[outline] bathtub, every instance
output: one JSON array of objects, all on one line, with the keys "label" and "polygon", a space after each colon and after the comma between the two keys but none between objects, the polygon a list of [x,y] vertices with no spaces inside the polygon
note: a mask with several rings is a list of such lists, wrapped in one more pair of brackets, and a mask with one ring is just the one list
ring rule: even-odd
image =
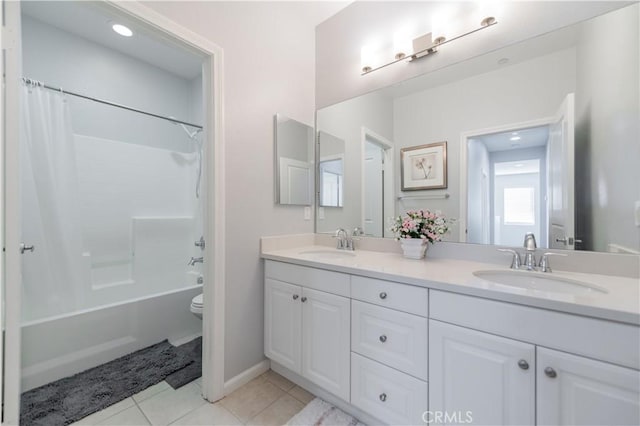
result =
[{"label": "bathtub", "polygon": [[22,324],[22,388],[23,392],[70,375],[86,370],[166,339],[175,344],[179,344],[202,334],[202,321],[190,312],[191,299],[202,291],[202,285],[191,285],[181,289],[167,291],[144,297],[35,321]]}]

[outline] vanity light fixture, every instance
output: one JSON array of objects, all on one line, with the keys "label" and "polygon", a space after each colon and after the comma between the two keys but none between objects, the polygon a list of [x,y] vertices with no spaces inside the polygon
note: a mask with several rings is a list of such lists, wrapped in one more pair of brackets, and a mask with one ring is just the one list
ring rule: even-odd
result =
[{"label": "vanity light fixture", "polygon": [[133,35],[133,31],[129,28],[124,25],[115,23],[112,26],[113,31],[122,36],[126,37],[130,37]]},{"label": "vanity light fixture", "polygon": [[394,60],[379,66],[373,67],[373,59],[374,55],[370,46],[366,46],[361,49],[361,76],[404,60],[411,61],[424,57],[436,52],[439,47],[445,44],[490,27],[498,23],[495,17],[489,16],[481,20],[480,27],[449,39],[439,36],[434,39],[432,33],[425,34],[413,39],[412,43],[413,53],[408,53],[408,42],[396,37],[394,40]]}]

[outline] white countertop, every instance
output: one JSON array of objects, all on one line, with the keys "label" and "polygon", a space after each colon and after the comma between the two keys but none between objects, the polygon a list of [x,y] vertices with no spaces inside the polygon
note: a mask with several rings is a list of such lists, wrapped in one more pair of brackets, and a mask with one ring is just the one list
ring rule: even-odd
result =
[{"label": "white countertop", "polygon": [[[422,260],[405,259],[401,254],[360,250],[353,251],[353,256],[330,257],[332,251],[343,252],[326,246],[312,245],[292,248],[263,251],[261,255],[267,259],[398,282],[440,290],[453,292],[592,317],[640,325],[640,283],[638,279],[614,276],[557,271],[551,272],[552,276],[576,280],[602,287],[607,290],[607,294],[595,291],[578,295],[517,288],[497,284],[475,277],[472,272],[480,270],[509,270],[507,265],[502,266],[494,264],[452,259],[436,259],[428,257]],[[316,251],[327,253],[327,256],[302,253]]]}]

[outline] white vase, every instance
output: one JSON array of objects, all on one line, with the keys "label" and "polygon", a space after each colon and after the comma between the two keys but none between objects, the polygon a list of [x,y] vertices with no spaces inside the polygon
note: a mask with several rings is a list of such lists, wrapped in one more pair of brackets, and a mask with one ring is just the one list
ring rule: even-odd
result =
[{"label": "white vase", "polygon": [[428,246],[428,241],[425,239],[412,238],[406,239],[402,238],[400,241],[404,256],[411,259],[421,259],[425,257]]}]

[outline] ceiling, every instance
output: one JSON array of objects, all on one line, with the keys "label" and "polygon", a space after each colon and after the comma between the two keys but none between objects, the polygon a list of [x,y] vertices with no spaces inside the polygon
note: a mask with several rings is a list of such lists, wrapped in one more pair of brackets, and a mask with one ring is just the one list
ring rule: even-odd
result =
[{"label": "ceiling", "polygon": [[[21,1],[22,13],[32,18],[91,41],[115,50],[155,66],[183,78],[190,80],[200,76],[202,67],[202,57],[185,45],[178,45],[175,41],[164,38],[151,28],[137,24],[112,8],[98,2],[88,1]],[[122,23],[134,31],[133,37],[123,37],[115,33],[111,28],[112,23]]]},{"label": "ceiling", "polygon": [[[516,149],[522,149],[546,146],[549,136],[549,130],[548,125],[514,131],[504,132],[474,137],[473,139],[481,141],[486,147],[488,152],[502,151]],[[517,140],[512,140],[512,138],[521,138]]]}]

